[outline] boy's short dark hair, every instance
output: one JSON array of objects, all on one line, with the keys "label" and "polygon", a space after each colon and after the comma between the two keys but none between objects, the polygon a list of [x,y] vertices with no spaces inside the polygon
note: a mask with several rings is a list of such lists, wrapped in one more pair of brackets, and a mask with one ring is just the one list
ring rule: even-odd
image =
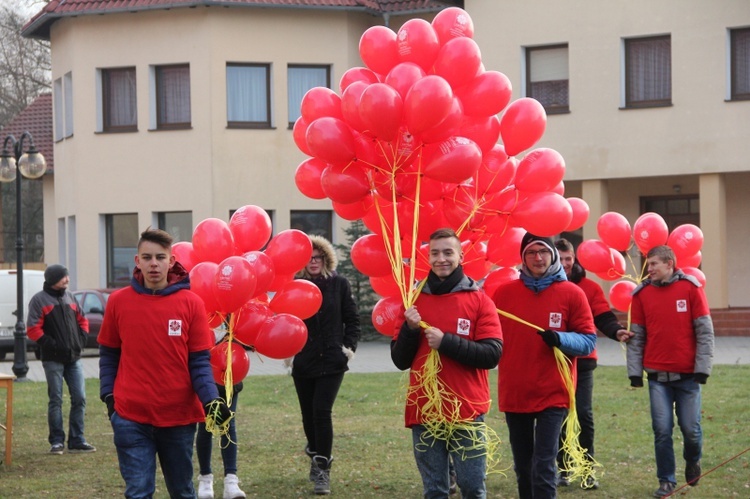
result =
[{"label": "boy's short dark hair", "polygon": [[173,242],[173,237],[165,231],[160,229],[153,229],[150,227],[140,234],[140,238],[138,244],[139,249],[143,242],[151,242],[157,244],[163,248],[170,249]]},{"label": "boy's short dark hair", "polygon": [[560,251],[569,252],[573,252],[574,254],[574,248],[572,244],[568,240],[564,238],[559,238],[561,239],[556,240],[554,244],[557,250]]},{"label": "boy's short dark hair", "polygon": [[429,239],[430,241],[438,239],[450,238],[454,238],[460,241],[459,237],[453,229],[449,228],[442,228],[435,231],[430,235]]}]

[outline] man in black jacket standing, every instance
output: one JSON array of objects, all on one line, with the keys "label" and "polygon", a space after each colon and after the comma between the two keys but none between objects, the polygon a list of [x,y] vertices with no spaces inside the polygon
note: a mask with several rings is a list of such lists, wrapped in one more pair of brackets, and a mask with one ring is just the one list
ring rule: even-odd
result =
[{"label": "man in black jacket standing", "polygon": [[30,302],[27,323],[27,334],[30,339],[36,341],[40,345],[41,358],[48,386],[48,415],[50,454],[63,455],[65,438],[62,413],[63,379],[67,382],[71,400],[69,420],[68,445],[69,452],[95,452],[95,447],[86,442],[84,435],[84,420],[86,404],[84,375],[80,356],[86,342],[89,325],[72,294],[68,290],[70,280],[67,268],[62,265],[50,265],[45,271],[43,290],[34,295]]}]

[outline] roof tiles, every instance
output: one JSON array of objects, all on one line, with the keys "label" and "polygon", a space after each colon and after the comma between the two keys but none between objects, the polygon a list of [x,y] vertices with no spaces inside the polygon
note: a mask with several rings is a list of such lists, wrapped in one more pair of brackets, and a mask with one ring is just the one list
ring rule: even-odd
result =
[{"label": "roof tiles", "polygon": [[[47,163],[48,172],[52,174],[54,167],[53,142],[53,117],[52,96],[50,92],[41,94],[27,107],[13,118],[0,132],[4,141],[8,134],[12,134],[16,140],[20,140],[22,135],[26,130],[30,133],[37,148],[43,155]],[[24,143],[24,150],[29,143],[27,139]]]}]

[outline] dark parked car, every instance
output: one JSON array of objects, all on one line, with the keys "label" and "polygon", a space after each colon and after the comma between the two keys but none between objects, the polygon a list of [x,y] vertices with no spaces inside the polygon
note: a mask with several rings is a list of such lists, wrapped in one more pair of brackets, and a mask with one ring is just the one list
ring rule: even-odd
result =
[{"label": "dark parked car", "polygon": [[116,289],[83,289],[72,292],[89,323],[89,335],[87,341],[86,348],[94,348],[98,350],[98,346],[97,339],[102,322],[107,301],[109,296]]}]

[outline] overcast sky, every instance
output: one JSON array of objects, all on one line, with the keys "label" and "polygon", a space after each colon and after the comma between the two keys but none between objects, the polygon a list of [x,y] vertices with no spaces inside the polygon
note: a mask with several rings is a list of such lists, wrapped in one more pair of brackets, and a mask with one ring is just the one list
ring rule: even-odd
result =
[{"label": "overcast sky", "polygon": [[0,0],[0,8],[10,8],[13,10],[19,10],[23,13],[25,17],[29,19],[40,10],[46,2],[38,0]]}]

